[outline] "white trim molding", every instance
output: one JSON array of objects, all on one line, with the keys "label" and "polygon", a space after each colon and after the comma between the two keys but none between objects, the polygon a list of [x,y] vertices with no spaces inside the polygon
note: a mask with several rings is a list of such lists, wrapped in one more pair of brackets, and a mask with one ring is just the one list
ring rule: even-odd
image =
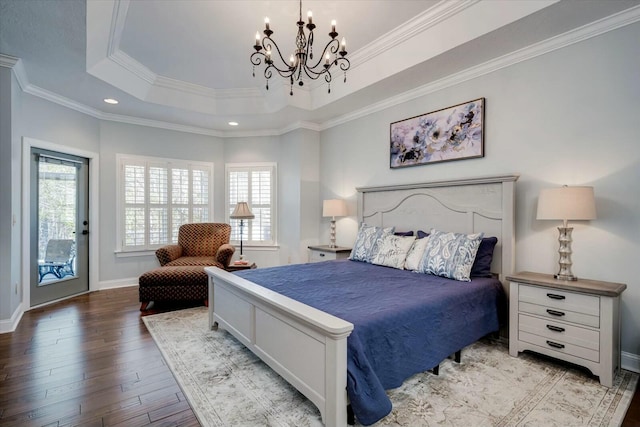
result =
[{"label": "white trim molding", "polygon": [[22,304],[20,303],[12,315],[10,319],[6,319],[0,320],[0,334],[9,333],[15,331],[18,325],[21,320],[25,310]]},{"label": "white trim molding", "polygon": [[638,373],[640,373],[640,355],[622,351],[621,354],[621,367],[626,370]]}]

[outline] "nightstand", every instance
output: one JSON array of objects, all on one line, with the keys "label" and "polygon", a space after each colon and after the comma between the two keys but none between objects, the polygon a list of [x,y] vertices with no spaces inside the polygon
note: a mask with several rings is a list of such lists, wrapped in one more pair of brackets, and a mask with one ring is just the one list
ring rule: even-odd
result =
[{"label": "nightstand", "polygon": [[345,259],[349,257],[352,248],[344,247],[336,247],[332,248],[327,245],[319,245],[317,246],[308,246],[309,252],[309,262],[317,262],[331,260],[341,259]]},{"label": "nightstand", "polygon": [[620,295],[626,288],[625,284],[583,279],[572,281],[556,280],[553,275],[528,272],[521,272],[507,277],[510,283],[509,352],[511,356],[517,356],[520,351],[529,350],[586,367],[595,375],[599,376],[600,384],[611,388],[615,376],[620,368]]},{"label": "nightstand", "polygon": [[235,264],[232,262],[227,266],[226,270],[231,272],[257,268],[257,266],[255,263],[241,264]]}]

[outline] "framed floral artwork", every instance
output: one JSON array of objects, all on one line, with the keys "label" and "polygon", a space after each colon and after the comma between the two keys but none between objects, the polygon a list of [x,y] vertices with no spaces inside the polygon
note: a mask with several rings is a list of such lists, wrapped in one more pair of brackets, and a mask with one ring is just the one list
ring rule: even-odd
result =
[{"label": "framed floral artwork", "polygon": [[427,164],[446,161],[484,157],[484,97],[471,101],[399,121],[390,124],[390,168],[397,168]]}]

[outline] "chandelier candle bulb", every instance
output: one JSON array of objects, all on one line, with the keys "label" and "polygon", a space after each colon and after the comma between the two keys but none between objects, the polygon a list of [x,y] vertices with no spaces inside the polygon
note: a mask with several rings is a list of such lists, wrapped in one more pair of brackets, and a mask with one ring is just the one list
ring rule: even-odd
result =
[{"label": "chandelier candle bulb", "polygon": [[260,35],[258,31],[256,33],[256,39],[255,46],[260,46]]},{"label": "chandelier candle bulb", "polygon": [[309,24],[312,24],[312,12],[310,9],[307,13],[308,21]]},{"label": "chandelier candle bulb", "polygon": [[336,20],[332,20],[331,23],[332,31],[331,29],[332,33],[334,33],[336,32]]},{"label": "chandelier candle bulb", "polygon": [[265,29],[268,30],[270,30],[270,22],[268,17],[265,17],[264,21],[265,25]]}]

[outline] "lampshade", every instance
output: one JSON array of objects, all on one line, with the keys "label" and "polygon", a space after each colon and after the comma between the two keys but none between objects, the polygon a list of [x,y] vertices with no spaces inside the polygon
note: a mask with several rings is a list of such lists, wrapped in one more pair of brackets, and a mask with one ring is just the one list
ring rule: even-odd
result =
[{"label": "lampshade", "polygon": [[251,211],[247,203],[248,202],[238,202],[233,212],[230,216],[231,219],[254,219],[255,215]]},{"label": "lampshade", "polygon": [[596,218],[595,201],[593,187],[572,187],[565,186],[557,188],[542,189],[539,194],[537,214],[537,220],[591,220]]},{"label": "lampshade", "polygon": [[338,199],[332,199],[328,200],[323,200],[323,217],[337,217],[346,216],[347,214],[346,204],[345,204],[344,200]]}]

